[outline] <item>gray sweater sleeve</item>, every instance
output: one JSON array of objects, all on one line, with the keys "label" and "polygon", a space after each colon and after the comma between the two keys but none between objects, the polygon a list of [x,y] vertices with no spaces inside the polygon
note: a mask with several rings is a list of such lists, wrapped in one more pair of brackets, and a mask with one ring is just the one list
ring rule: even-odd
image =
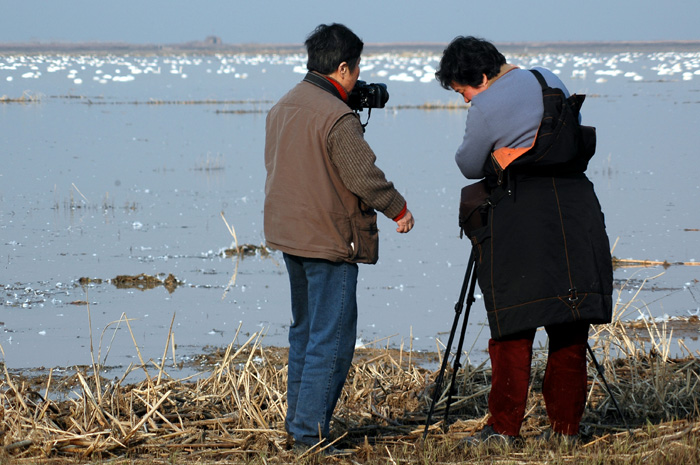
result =
[{"label": "gray sweater sleeve", "polygon": [[394,187],[393,183],[387,180],[383,171],[375,164],[376,156],[364,138],[363,129],[356,115],[350,114],[343,117],[335,124],[328,137],[328,151],[331,161],[337,168],[342,181],[348,189],[356,195],[367,205],[381,212],[389,218],[393,219],[401,213],[406,203],[405,199]]},{"label": "gray sweater sleeve", "polygon": [[493,132],[489,129],[487,119],[480,114],[479,108],[473,106],[469,109],[466,128],[462,142],[457,151],[455,156],[455,160],[460,170],[465,177],[469,179],[479,179],[484,177],[483,167],[487,158],[491,152],[493,141],[486,136]]}]

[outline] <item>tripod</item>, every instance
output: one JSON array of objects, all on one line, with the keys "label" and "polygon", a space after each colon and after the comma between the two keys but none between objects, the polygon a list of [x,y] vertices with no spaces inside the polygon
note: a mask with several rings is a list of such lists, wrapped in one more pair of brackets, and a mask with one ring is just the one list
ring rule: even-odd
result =
[{"label": "tripod", "polygon": [[[449,355],[454,339],[459,320],[466,300],[466,309],[453,365],[452,379],[445,406],[444,423],[446,427],[452,400],[452,396],[455,389],[457,372],[461,366],[460,359],[471,307],[474,301],[474,292],[477,278],[475,270],[476,262],[474,249],[472,248],[458,301],[455,305],[455,315],[442,363],[436,381],[431,404],[426,420],[422,438],[425,440],[436,405],[440,397]],[[604,372],[589,344],[587,343],[587,350],[613,403],[628,431],[631,435],[631,429],[605,377]]]},{"label": "tripod", "polygon": [[425,428],[423,434],[423,441],[426,438],[431,420],[436,404],[439,399],[449,355],[454,339],[459,320],[466,300],[466,309],[456,353],[453,365],[453,371],[451,384],[449,389],[444,418],[446,425],[449,414],[453,394],[455,387],[457,373],[460,367],[460,359],[468,320],[471,307],[474,301],[474,292],[477,278],[475,270],[476,261],[474,249],[472,248],[458,301],[455,305],[455,315],[450,334],[441,366],[436,382],[431,405],[426,419]]},{"label": "tripod", "polygon": [[591,344],[586,343],[587,350],[602,381],[612,401],[629,434],[632,435],[632,431],[629,425],[623,412],[620,408],[618,403],[604,375],[604,369],[599,363],[590,345]]}]

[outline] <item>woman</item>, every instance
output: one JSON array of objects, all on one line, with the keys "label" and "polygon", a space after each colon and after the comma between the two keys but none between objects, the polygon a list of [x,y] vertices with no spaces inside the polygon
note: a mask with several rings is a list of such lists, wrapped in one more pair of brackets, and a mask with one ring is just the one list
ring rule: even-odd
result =
[{"label": "woman", "polygon": [[[590,323],[610,322],[612,303],[612,265],[603,215],[592,185],[583,172],[587,161],[577,150],[569,150],[564,163],[542,164],[535,142],[545,135],[537,133],[544,116],[543,88],[534,73],[509,64],[492,43],[473,37],[456,37],[444,51],[436,76],[444,88],[458,92],[470,105],[464,138],[456,154],[456,161],[464,176],[471,179],[485,178],[492,192],[493,206],[489,209],[487,225],[474,231],[470,237],[477,253],[477,274],[487,310],[491,332],[489,351],[492,367],[492,385],[489,401],[490,417],[478,440],[501,439],[511,443],[518,437],[526,406],[534,335],[537,327],[544,327],[549,337],[549,353],[543,385],[543,394],[551,427],[549,434],[568,441],[576,440],[585,405],[587,386],[586,348]],[[569,97],[567,88],[551,71],[539,67],[539,72],[549,87],[561,89]]]}]

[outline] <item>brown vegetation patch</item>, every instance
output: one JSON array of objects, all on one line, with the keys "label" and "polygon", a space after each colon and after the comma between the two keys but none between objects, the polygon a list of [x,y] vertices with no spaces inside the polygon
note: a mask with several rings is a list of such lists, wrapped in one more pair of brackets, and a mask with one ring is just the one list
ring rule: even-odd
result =
[{"label": "brown vegetation patch", "polygon": [[426,102],[422,104],[416,105],[407,105],[407,104],[388,107],[387,110],[411,110],[415,109],[420,110],[467,110],[468,106],[461,100],[455,100],[446,103],[438,102]]},{"label": "brown vegetation patch", "polygon": [[41,97],[28,91],[24,91],[21,97],[15,98],[9,97],[5,95],[0,96],[0,103],[38,103],[41,101]]},{"label": "brown vegetation patch", "polygon": [[[418,354],[410,351],[383,349],[359,349],[333,419],[333,433],[338,446],[353,449],[352,463],[476,463],[484,461],[516,463],[627,463],[647,461],[654,463],[666,456],[687,464],[699,458],[700,419],[700,360],[691,356],[681,360],[669,359],[656,349],[642,354],[639,343],[627,338],[623,328],[608,324],[595,334],[593,347],[606,369],[605,375],[630,427],[629,432],[592,366],[589,370],[589,399],[582,425],[583,444],[573,451],[536,443],[533,438],[549,426],[540,389],[545,357],[536,357],[528,409],[522,431],[524,445],[513,451],[490,451],[462,446],[459,441],[479,430],[486,423],[490,368],[468,366],[458,371],[448,425],[443,420],[448,388],[440,394],[426,442],[421,440],[438,372],[420,366],[439,363],[444,354]],[[0,382],[1,452],[8,459],[22,458],[35,463],[60,459],[79,461],[123,458],[131,463],[176,462],[285,463],[297,458],[288,448],[284,428],[286,377],[286,349],[264,347],[256,334],[241,345],[235,343],[198,360],[204,370],[201,379],[172,379],[163,365],[153,363],[134,368],[143,370],[144,380],[135,384],[101,378],[99,367],[76,369],[75,373],[59,378],[51,374],[38,380],[7,373]],[[615,359],[608,357],[611,346],[627,347],[627,356]],[[303,457],[311,462],[318,457]]]},{"label": "brown vegetation patch", "polygon": [[250,256],[255,256],[259,254],[262,256],[268,256],[270,253],[268,249],[263,245],[246,244],[242,244],[241,246],[229,248],[224,250],[223,253],[225,257],[231,257],[239,255]]},{"label": "brown vegetation patch", "polygon": [[119,275],[110,281],[119,289],[137,289],[143,291],[160,286],[164,286],[169,293],[172,293],[181,283],[173,274],[169,274],[166,278],[162,280],[157,277],[148,275],[143,273],[135,276],[127,275]]},{"label": "brown vegetation patch", "polygon": [[662,261],[652,260],[630,259],[623,259],[612,256],[613,269],[624,268],[647,268],[660,266],[664,268],[668,268],[672,266],[700,266],[700,262],[692,261],[670,262],[666,260]]},{"label": "brown vegetation patch", "polygon": [[[693,315],[686,317],[669,317],[663,322],[668,332],[672,332],[676,338],[696,340],[700,337],[700,319],[697,315]],[[649,319],[639,319],[626,322],[619,323],[625,326],[630,333],[635,335],[635,337],[643,340],[648,339],[648,329],[654,322]]]}]

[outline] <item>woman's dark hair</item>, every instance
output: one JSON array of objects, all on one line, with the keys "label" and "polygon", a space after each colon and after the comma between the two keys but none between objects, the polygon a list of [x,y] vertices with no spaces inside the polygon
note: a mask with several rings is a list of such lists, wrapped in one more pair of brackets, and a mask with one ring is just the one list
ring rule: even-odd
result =
[{"label": "woman's dark hair", "polygon": [[308,54],[307,69],[326,75],[332,74],[342,62],[347,62],[350,69],[353,72],[359,61],[364,45],[361,39],[348,28],[341,24],[334,23],[330,25],[321,24],[307,37],[305,44]]},{"label": "woman's dark hair", "polygon": [[435,74],[442,87],[449,90],[453,83],[477,87],[482,83],[484,73],[489,80],[500,73],[501,66],[506,63],[506,59],[496,48],[493,44],[485,40],[470,36],[466,37],[457,36],[444,51],[438,69]]}]

